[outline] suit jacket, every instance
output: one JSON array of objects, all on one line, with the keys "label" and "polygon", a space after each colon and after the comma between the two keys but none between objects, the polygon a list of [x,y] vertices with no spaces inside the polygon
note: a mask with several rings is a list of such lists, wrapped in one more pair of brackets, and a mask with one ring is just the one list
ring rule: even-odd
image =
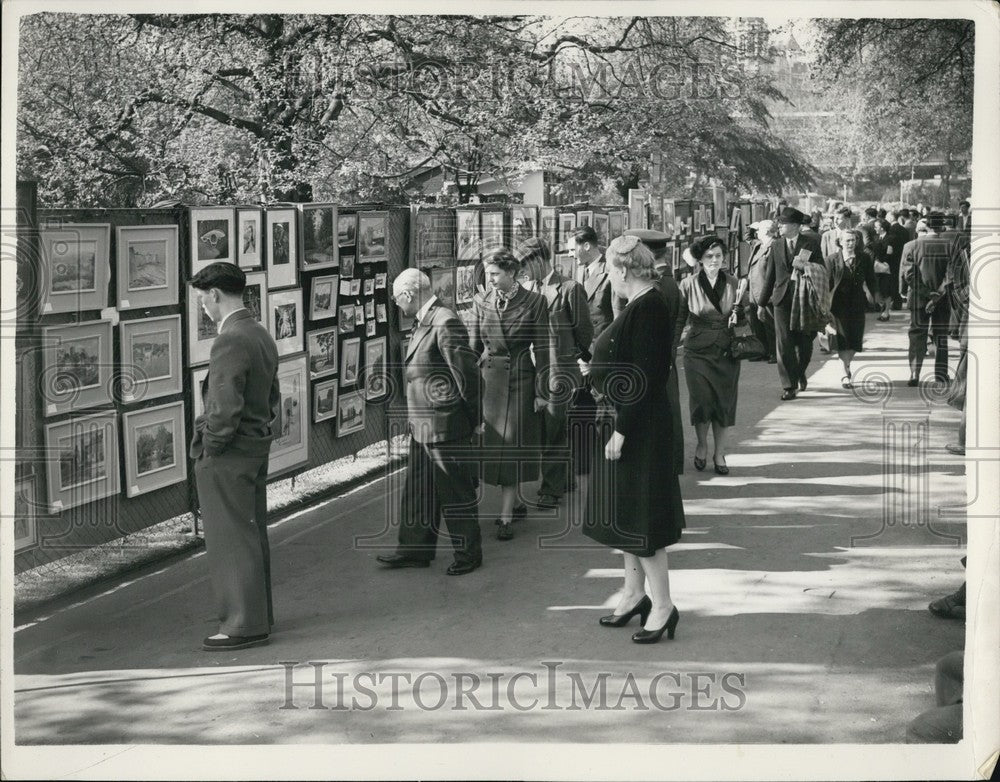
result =
[{"label": "suit jacket", "polygon": [[[874,263],[870,255],[860,248],[856,248],[856,262],[859,266],[869,293],[873,297],[877,294],[878,290],[877,282],[874,271]],[[842,251],[838,249],[837,251],[825,259],[830,281],[830,291],[831,297],[843,279],[846,267]]]},{"label": "suit jacket", "polygon": [[760,301],[764,304],[780,305],[787,297],[794,295],[794,284],[791,278],[794,258],[802,251],[808,252],[807,261],[823,265],[823,259],[819,240],[815,233],[799,233],[790,256],[788,253],[786,240],[782,237],[775,239],[768,250],[764,283]]},{"label": "suit jacket", "polygon": [[211,349],[208,372],[201,389],[205,412],[195,421],[195,429],[190,448],[190,456],[196,459],[202,455],[215,456],[230,452],[245,455],[266,455],[277,430],[280,402],[280,391],[277,376],[278,353],[274,340],[265,328],[253,318],[249,311],[241,310],[229,315]]},{"label": "suit jacket", "polygon": [[949,265],[958,249],[957,245],[951,240],[940,236],[926,235],[906,244],[903,248],[899,275],[900,291],[903,295],[909,291],[908,304],[910,309],[923,308],[927,303],[932,293],[944,290]]},{"label": "suit jacket", "polygon": [[770,302],[763,298],[768,270],[769,260],[769,247],[765,247],[761,242],[757,241],[753,246],[747,269],[748,289],[749,300],[758,306],[765,306]]},{"label": "suit jacket", "polygon": [[721,270],[720,275],[724,279],[725,285],[720,301],[720,309],[716,310],[709,297],[703,290],[699,280],[699,274],[690,275],[682,283],[679,291],[681,300],[680,319],[678,325],[683,329],[682,338],[686,351],[696,352],[717,345],[723,349],[728,348],[731,339],[728,327],[729,318],[735,306],[743,303],[736,300],[738,284],[733,275]]},{"label": "suit jacket", "polygon": [[436,299],[412,332],[404,360],[409,428],[415,441],[421,443],[439,443],[469,437],[480,421],[480,387],[475,355],[468,345],[468,332],[458,316]]},{"label": "suit jacket", "polygon": [[827,258],[837,252],[839,248],[836,243],[839,234],[839,230],[835,228],[827,231],[822,234],[821,243],[821,251],[823,258]]},{"label": "suit jacket", "polygon": [[550,360],[553,366],[559,367],[559,373],[571,376],[578,387],[582,386],[582,378],[577,361],[578,357],[588,362],[591,358],[590,349],[593,338],[593,327],[585,287],[575,281],[564,277],[554,269],[544,280],[540,281],[537,290],[547,302],[551,350]]},{"label": "suit jacket", "polygon": [[[595,273],[582,282],[586,295],[594,340],[613,321],[617,313],[611,286],[606,267],[606,262],[602,256]],[[593,347],[593,339],[590,347]],[[583,272],[581,269],[581,280]]]}]

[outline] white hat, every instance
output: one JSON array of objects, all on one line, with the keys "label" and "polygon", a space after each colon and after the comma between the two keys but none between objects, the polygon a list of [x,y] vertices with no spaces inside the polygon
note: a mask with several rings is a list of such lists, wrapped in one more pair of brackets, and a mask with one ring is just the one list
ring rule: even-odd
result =
[{"label": "white hat", "polygon": [[689,246],[683,250],[682,255],[683,260],[688,264],[686,265],[693,267],[697,264],[697,260],[693,256],[690,251]]},{"label": "white hat", "polygon": [[770,232],[773,228],[775,224],[773,220],[768,219],[765,219],[749,224],[749,228],[754,230],[759,233],[763,231],[765,233]]}]

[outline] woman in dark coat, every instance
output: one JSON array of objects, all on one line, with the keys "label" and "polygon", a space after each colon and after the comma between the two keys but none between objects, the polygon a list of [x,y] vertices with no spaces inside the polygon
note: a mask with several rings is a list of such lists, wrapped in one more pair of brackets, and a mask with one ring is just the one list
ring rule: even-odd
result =
[{"label": "woman in dark coat", "polygon": [[[889,224],[883,217],[873,221],[874,235],[874,240],[869,244],[868,249],[876,266],[875,270],[878,292],[883,298],[883,308],[877,319],[883,322],[890,320],[890,308],[895,291],[899,284],[894,281],[898,279],[902,246],[895,246],[889,230]],[[879,270],[888,267],[884,272]]]},{"label": "woman in dark coat", "polygon": [[727,355],[731,339],[728,326],[734,314],[740,311],[743,302],[736,302],[737,282],[735,277],[725,271],[725,241],[718,237],[709,235],[698,240],[690,246],[690,253],[700,264],[700,270],[681,282],[682,307],[678,322],[684,329],[683,339],[685,376],[688,387],[690,414],[698,438],[693,462],[699,472],[706,468],[708,448],[708,429],[712,428],[714,443],[713,460],[716,474],[725,475],[730,472],[726,462],[726,446],[729,430],[735,423],[741,362]]},{"label": "woman in dark coat", "polygon": [[488,289],[485,295],[476,294],[473,303],[474,315],[469,342],[480,359],[484,429],[483,436],[483,481],[501,487],[501,506],[497,538],[508,541],[514,536],[510,525],[521,481],[531,482],[538,479],[542,439],[541,412],[548,400],[550,347],[546,300],[541,295],[524,289],[515,281],[521,265],[507,248],[497,248],[485,258],[485,273]]},{"label": "woman in dark coat", "polygon": [[667,392],[673,324],[667,305],[657,289],[653,255],[635,236],[620,236],[611,242],[605,254],[614,294],[629,300],[624,310],[595,340],[588,369],[600,406],[591,484],[582,531],[587,537],[623,552],[625,585],[614,613],[599,620],[602,626],[621,627],[638,614],[645,627],[631,637],[637,643],[657,642],[665,631],[672,639],[679,616],[670,594],[666,547],[677,542],[686,523],[671,448],[672,429]]},{"label": "woman in dark coat", "polygon": [[831,310],[835,335],[831,335],[830,348],[836,350],[844,367],[843,388],[852,388],[851,362],[856,352],[861,352],[864,336],[867,304],[874,301],[883,304],[883,295],[879,289],[872,258],[861,248],[861,236],[855,231],[842,231],[836,240],[837,250],[825,259],[832,293]]}]

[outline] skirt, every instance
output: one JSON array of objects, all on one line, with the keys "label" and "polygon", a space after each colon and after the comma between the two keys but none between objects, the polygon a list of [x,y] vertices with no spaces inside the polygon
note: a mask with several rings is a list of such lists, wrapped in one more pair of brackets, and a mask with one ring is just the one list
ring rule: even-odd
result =
[{"label": "skirt", "polygon": [[691,424],[714,423],[724,427],[734,426],[738,397],[738,386],[740,371],[740,362],[727,356],[717,343],[702,349],[692,350],[685,346],[684,355],[685,375],[688,387]]}]

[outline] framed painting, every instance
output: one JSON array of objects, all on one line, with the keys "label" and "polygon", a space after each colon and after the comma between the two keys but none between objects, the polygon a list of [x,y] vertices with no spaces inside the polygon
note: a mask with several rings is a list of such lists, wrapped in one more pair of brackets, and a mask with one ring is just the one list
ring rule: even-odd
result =
[{"label": "framed painting", "polygon": [[364,325],[365,321],[365,316],[364,307],[357,303],[354,307],[354,311],[355,319],[354,317],[355,326],[359,326]]},{"label": "framed painting", "polygon": [[234,209],[230,207],[215,207],[211,208],[192,208],[189,211],[191,236],[190,263],[190,275],[194,276],[202,269],[214,262],[236,263],[236,255],[234,245]]},{"label": "framed painting", "polygon": [[537,208],[534,206],[514,205],[511,210],[512,234],[512,247],[516,247],[526,239],[538,236],[538,229]]},{"label": "framed painting", "polygon": [[381,211],[374,212],[358,212],[357,257],[363,262],[380,261],[385,260],[386,254],[387,227],[388,217],[387,212]]},{"label": "framed painting", "polygon": [[389,382],[387,364],[387,341],[385,337],[366,340],[365,344],[364,363],[364,381],[363,385],[366,401],[374,401],[384,398],[388,393]]},{"label": "framed painting", "polygon": [[338,329],[340,334],[349,334],[354,332],[355,328],[355,323],[354,304],[340,305],[338,308]]},{"label": "framed painting", "polygon": [[505,228],[504,221],[505,216],[503,211],[482,211],[481,216],[482,253],[483,257],[495,248],[506,246]]},{"label": "framed painting", "polygon": [[609,212],[608,216],[609,220],[608,229],[609,241],[619,237],[624,233],[625,227],[625,213],[622,211]]},{"label": "framed painting", "polygon": [[297,283],[297,211],[293,208],[276,208],[266,210],[266,220],[268,243],[268,283],[270,288],[294,287]]},{"label": "framed painting", "polygon": [[243,268],[262,268],[264,261],[264,244],[261,227],[262,223],[262,211],[257,208],[239,208],[236,213],[237,258],[239,266]]},{"label": "framed painting", "polygon": [[455,257],[456,215],[451,209],[413,205],[411,209],[411,256],[416,267],[422,269],[438,265],[451,263]]},{"label": "framed painting", "polygon": [[455,305],[468,304],[472,302],[475,294],[475,265],[469,264],[455,267]]},{"label": "framed painting", "polygon": [[582,228],[588,226],[592,226],[594,214],[593,211],[585,210],[576,213],[576,228]]},{"label": "framed painting", "polygon": [[357,238],[357,217],[356,213],[344,214],[338,211],[337,219],[338,241],[338,247],[340,248],[356,246]]},{"label": "framed painting", "polygon": [[108,306],[108,292],[110,276],[110,224],[65,224],[58,226],[41,228],[39,232],[40,248],[45,280],[41,314],[60,313],[75,313],[91,310],[102,310]]},{"label": "framed painting", "polygon": [[308,397],[309,389],[307,360],[305,355],[280,360],[277,373],[280,395],[280,399],[276,438],[272,441],[269,459],[268,475],[272,476],[285,472],[307,463],[309,459],[309,428],[303,416],[309,409],[310,401]]},{"label": "framed painting", "polygon": [[376,319],[378,323],[387,323],[387,308],[385,303],[376,303]]},{"label": "framed painting", "polygon": [[664,229],[666,233],[671,234],[677,231],[676,220],[676,209],[674,199],[664,198],[662,202],[662,209]]},{"label": "framed painting", "polygon": [[338,330],[335,326],[309,332],[306,336],[307,348],[310,376],[313,379],[330,375],[336,374],[338,370],[338,355],[337,350]]},{"label": "framed painting", "polygon": [[646,206],[647,194],[644,188],[630,188],[628,196],[628,225],[630,229],[643,229],[647,228],[646,221]]},{"label": "framed painting", "polygon": [[313,390],[313,422],[319,422],[335,418],[337,414],[338,385],[337,380],[329,380],[315,384]]},{"label": "framed painting", "polygon": [[576,270],[576,266],[574,256],[567,253],[553,256],[553,266],[564,278],[573,280],[577,279]]},{"label": "framed painting", "polygon": [[66,509],[89,503],[119,493],[118,424],[116,411],[110,411],[74,418],[45,426],[45,445],[48,456],[46,462],[49,509],[54,514]]},{"label": "framed painting", "polygon": [[555,252],[565,252],[568,248],[568,241],[576,230],[577,226],[577,215],[573,212],[563,212],[558,215],[558,235]]},{"label": "framed painting", "polygon": [[340,276],[342,279],[354,277],[355,261],[356,256],[353,252],[349,254],[344,254],[340,256]]},{"label": "framed painting", "polygon": [[366,337],[375,337],[377,329],[377,325],[374,319],[372,319],[365,322],[365,331]]},{"label": "framed painting", "polygon": [[267,295],[267,276],[264,271],[246,273],[246,284],[243,295],[244,305],[258,323],[264,323],[264,310],[263,305]]},{"label": "framed painting", "polygon": [[351,280],[351,287],[350,292],[352,296],[359,296],[361,293],[361,288],[362,282],[359,278],[355,278]]},{"label": "framed painting", "polygon": [[455,211],[456,221],[456,254],[459,261],[480,260],[482,243],[481,239],[480,212],[476,210],[464,210],[460,209]]},{"label": "framed painting", "polygon": [[365,426],[365,401],[361,391],[357,391],[339,395],[337,407],[337,438],[356,432],[364,430]]},{"label": "framed painting", "polygon": [[338,264],[339,238],[337,234],[338,229],[337,208],[331,204],[306,204],[301,206],[302,226],[302,270],[336,267]]},{"label": "framed painting", "polygon": [[551,252],[555,252],[558,232],[558,219],[555,207],[541,207],[539,210],[539,237],[543,239],[546,243]]},{"label": "framed painting", "polygon": [[18,477],[15,482],[14,515],[14,539],[15,553],[31,548],[37,545],[39,541],[37,523],[37,512],[36,479],[35,474]]},{"label": "framed painting", "polygon": [[609,228],[609,215],[602,213],[595,213],[593,219],[593,224],[597,237],[598,244],[602,247],[607,247],[610,241]]},{"label": "framed painting", "polygon": [[195,420],[204,413],[203,393],[202,392],[204,382],[207,378],[208,374],[208,367],[204,366],[191,370],[190,374],[192,395],[193,401],[192,408],[193,416]]},{"label": "framed painting", "polygon": [[383,290],[387,288],[387,272],[380,272],[375,274],[375,289],[377,290],[381,289]]},{"label": "framed painting", "polygon": [[268,293],[268,328],[277,345],[279,356],[303,351],[303,315],[302,292],[300,288],[293,290],[272,291]]},{"label": "framed painting", "polygon": [[40,386],[45,417],[110,403],[113,372],[112,322],[108,320],[101,320],[42,328],[42,364]]},{"label": "framed painting", "polygon": [[183,391],[181,344],[181,315],[167,316],[124,321],[119,323],[122,380],[121,385],[122,403],[130,403],[177,393]]},{"label": "framed painting", "polygon": [[179,401],[170,404],[124,413],[122,419],[125,459],[126,493],[128,497],[133,497],[184,481],[187,477],[187,464],[184,403]]},{"label": "framed painting", "polygon": [[340,385],[343,387],[355,384],[358,380],[360,372],[360,337],[352,337],[344,340],[341,349]]},{"label": "framed painting", "polygon": [[375,278],[368,278],[363,281],[363,292],[365,296],[370,296],[374,295],[375,287]]},{"label": "framed painting", "polygon": [[122,226],[117,229],[117,267],[118,309],[125,310],[178,304],[179,300],[179,282],[178,228],[175,224],[154,226]]},{"label": "framed painting", "polygon": [[316,276],[311,280],[309,315],[310,320],[320,320],[335,317],[337,313],[339,279],[338,275]]},{"label": "framed painting", "polygon": [[430,276],[433,293],[442,303],[447,308],[454,310],[456,305],[456,268],[450,266],[443,268],[435,268],[430,270]]},{"label": "framed painting", "polygon": [[373,299],[367,299],[364,304],[365,318],[368,320],[373,320],[375,317],[375,303]]}]

